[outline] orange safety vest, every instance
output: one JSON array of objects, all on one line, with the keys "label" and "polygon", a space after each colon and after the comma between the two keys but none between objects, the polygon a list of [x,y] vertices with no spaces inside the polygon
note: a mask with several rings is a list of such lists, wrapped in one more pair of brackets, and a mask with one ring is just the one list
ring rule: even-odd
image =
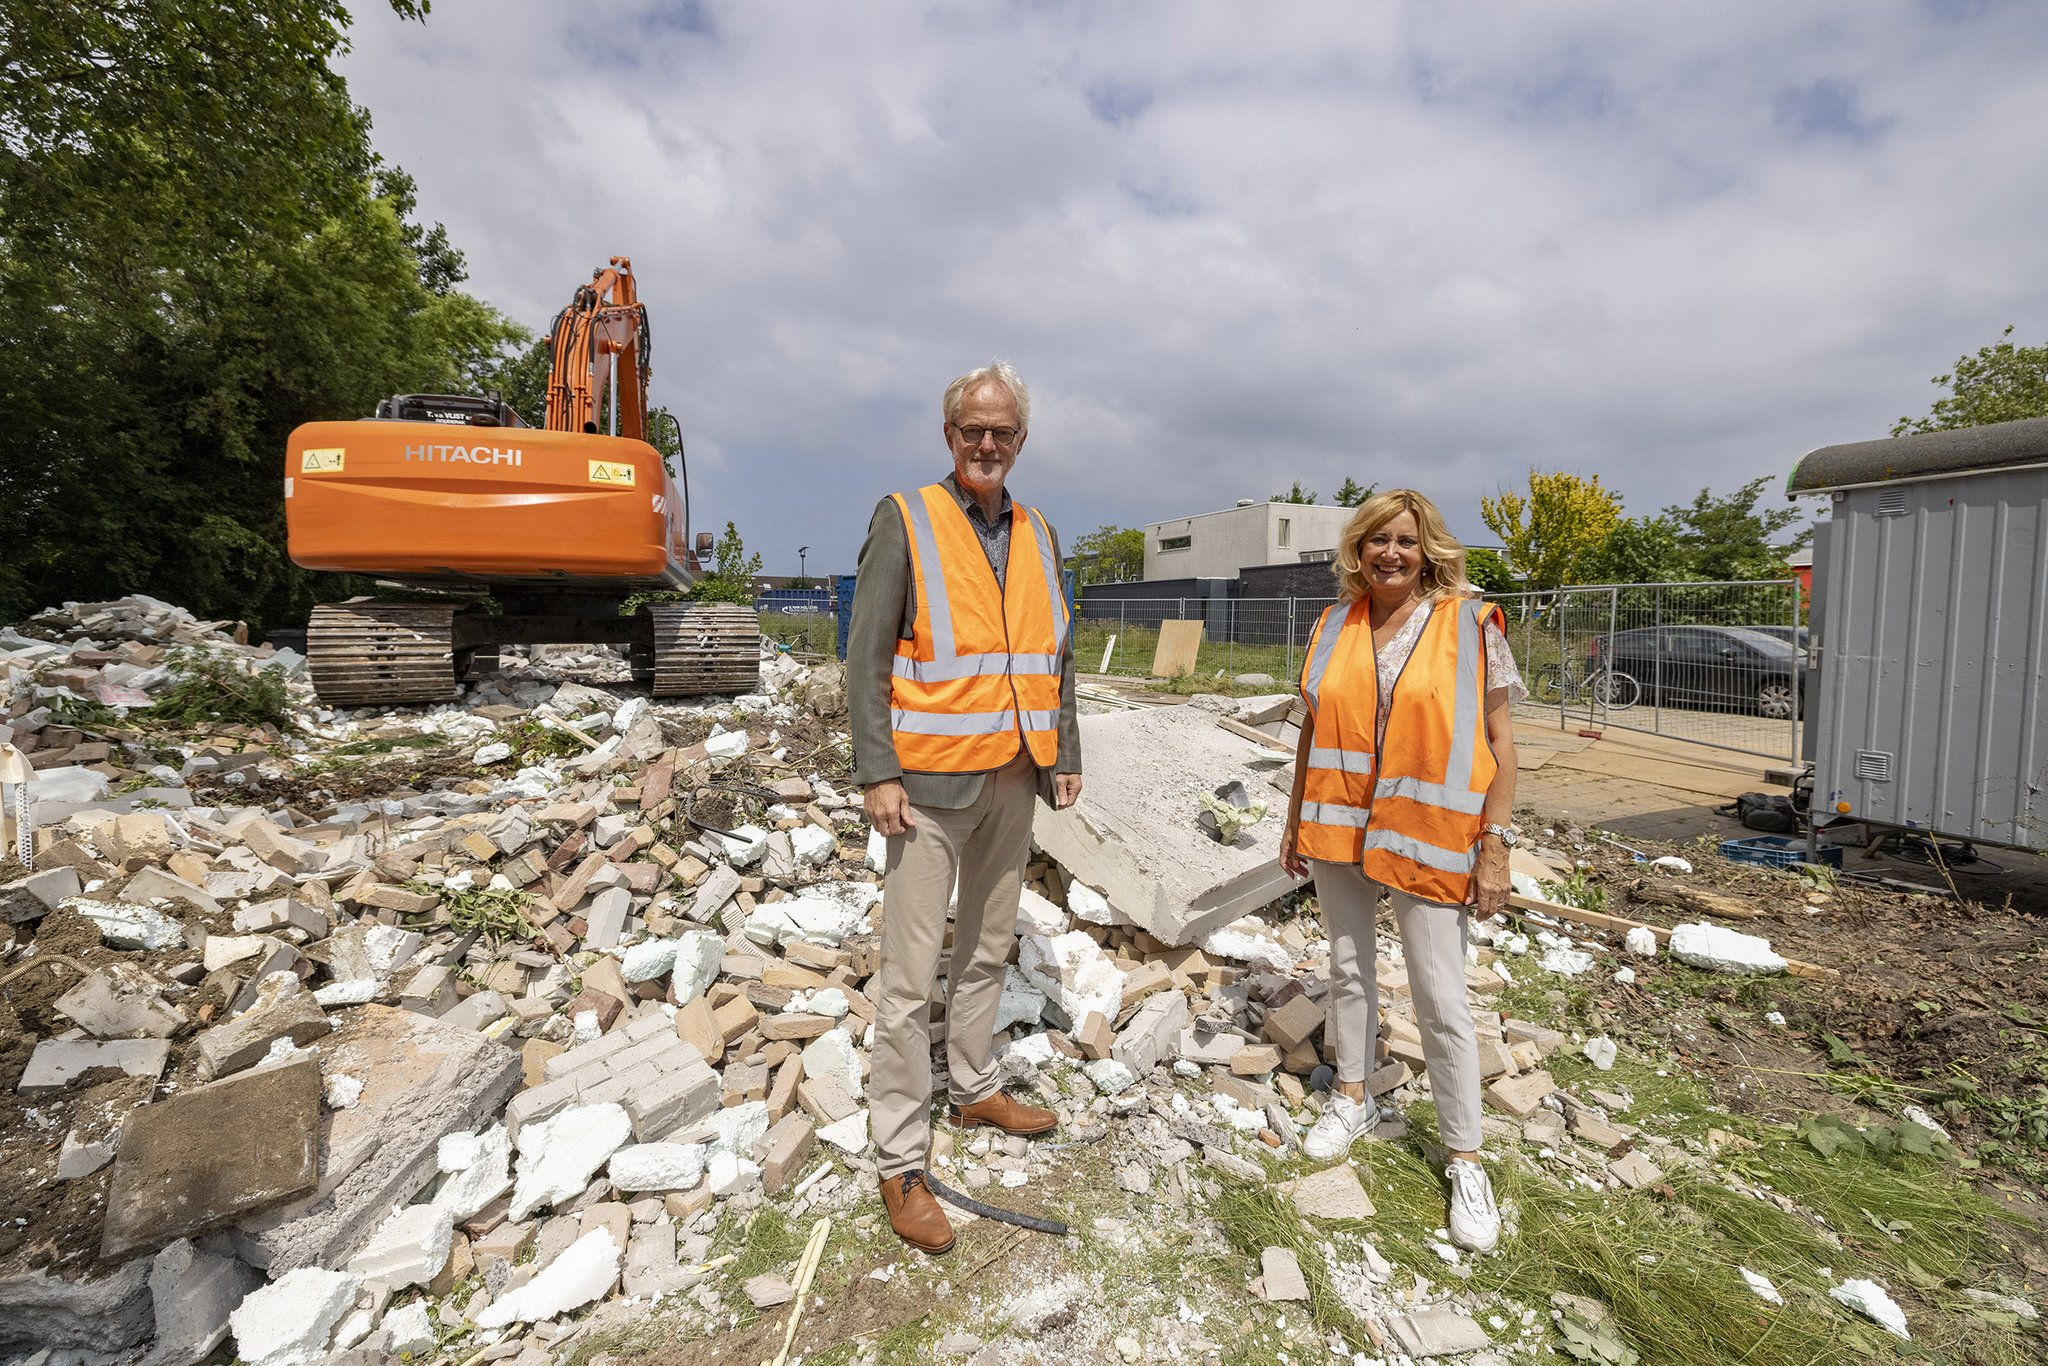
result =
[{"label": "orange safety vest", "polygon": [[1490,617],[1505,627],[1499,608],[1477,599],[1449,599],[1436,603],[1392,691],[1383,753],[1376,753],[1375,736],[1379,691],[1368,604],[1365,600],[1326,608],[1309,644],[1299,688],[1315,728],[1304,779],[1297,851],[1306,858],[1358,864],[1372,880],[1433,903],[1465,903],[1482,832],[1484,798],[1498,767],[1485,731],[1486,658],[1482,628]]},{"label": "orange safety vest", "polygon": [[1017,756],[1020,732],[1035,764],[1050,769],[1057,759],[1062,663],[1070,622],[1048,525],[1037,510],[1012,501],[1009,559],[1004,584],[999,585],[977,534],[953,494],[936,482],[909,494],[891,494],[906,527],[917,604],[912,639],[897,641],[891,689],[892,731],[899,762],[905,770],[938,773],[982,772],[1001,767]]}]

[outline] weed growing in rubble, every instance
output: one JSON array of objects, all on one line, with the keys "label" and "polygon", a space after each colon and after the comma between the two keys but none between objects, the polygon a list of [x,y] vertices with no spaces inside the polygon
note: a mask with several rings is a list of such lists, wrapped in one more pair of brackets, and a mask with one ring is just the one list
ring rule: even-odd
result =
[{"label": "weed growing in rubble", "polygon": [[550,759],[573,757],[585,753],[583,744],[567,731],[536,718],[526,718],[499,731],[499,738],[511,745],[516,763],[530,765]]},{"label": "weed growing in rubble", "polygon": [[161,725],[190,729],[226,724],[275,726],[280,732],[291,730],[291,714],[285,671],[274,665],[251,673],[242,670],[231,656],[190,648],[170,650],[166,660],[174,679],[151,706],[132,715]]},{"label": "weed growing in rubble", "polygon": [[111,707],[96,701],[68,696],[58,696],[50,700],[48,704],[53,724],[67,726],[86,731],[98,731],[119,725],[119,718]]}]

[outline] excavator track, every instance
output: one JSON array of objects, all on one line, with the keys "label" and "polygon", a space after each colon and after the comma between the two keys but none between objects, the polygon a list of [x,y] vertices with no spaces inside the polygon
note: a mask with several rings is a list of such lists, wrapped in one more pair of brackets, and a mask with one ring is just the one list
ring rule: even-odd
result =
[{"label": "excavator track", "polygon": [[331,707],[444,702],[458,697],[453,632],[456,605],[407,602],[361,601],[314,608],[307,623],[308,663],[316,694]]},{"label": "excavator track", "polygon": [[661,603],[646,607],[654,626],[653,695],[659,697],[748,693],[758,687],[760,664],[760,623],[753,609],[744,606]]}]

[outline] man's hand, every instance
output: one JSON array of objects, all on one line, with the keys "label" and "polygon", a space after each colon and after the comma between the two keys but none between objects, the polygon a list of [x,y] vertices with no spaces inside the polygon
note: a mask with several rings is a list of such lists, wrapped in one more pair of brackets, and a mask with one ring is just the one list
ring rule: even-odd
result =
[{"label": "man's hand", "polygon": [[1313,875],[1307,860],[1298,851],[1299,822],[1290,821],[1283,830],[1279,861],[1284,873],[1297,880],[1305,880]]},{"label": "man's hand", "polygon": [[866,816],[872,828],[885,837],[900,836],[916,823],[903,784],[898,780],[886,780],[869,785],[864,791],[863,803]]},{"label": "man's hand", "polygon": [[1064,810],[1074,805],[1082,791],[1083,783],[1082,775],[1076,773],[1055,774],[1055,809]]}]

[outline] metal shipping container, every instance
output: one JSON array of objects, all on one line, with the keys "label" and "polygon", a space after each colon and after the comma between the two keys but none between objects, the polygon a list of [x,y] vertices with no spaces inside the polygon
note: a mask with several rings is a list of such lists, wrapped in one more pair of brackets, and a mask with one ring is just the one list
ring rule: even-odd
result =
[{"label": "metal shipping container", "polygon": [[1820,448],[1801,460],[1787,487],[1791,494],[1826,493],[1833,505],[1816,538],[1805,741],[1814,765],[1813,817],[1818,824],[1847,820],[2035,850],[2048,848],[2048,716],[2043,716],[2048,667],[2048,417]]}]

